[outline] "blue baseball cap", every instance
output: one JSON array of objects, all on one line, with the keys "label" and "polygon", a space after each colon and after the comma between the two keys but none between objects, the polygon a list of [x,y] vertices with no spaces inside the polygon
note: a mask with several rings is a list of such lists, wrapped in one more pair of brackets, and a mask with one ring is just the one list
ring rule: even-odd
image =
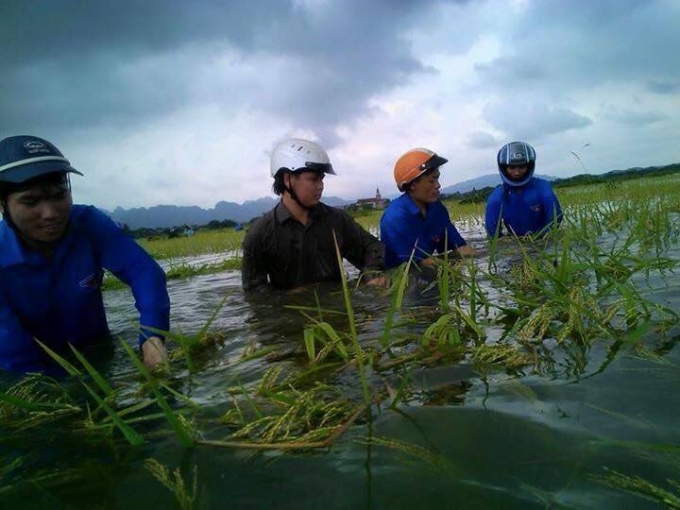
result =
[{"label": "blue baseball cap", "polygon": [[35,136],[21,135],[6,138],[0,141],[0,182],[19,184],[45,174],[58,172],[67,173],[74,173],[82,176],[83,174],[72,167],[70,163],[56,147],[48,141]]}]

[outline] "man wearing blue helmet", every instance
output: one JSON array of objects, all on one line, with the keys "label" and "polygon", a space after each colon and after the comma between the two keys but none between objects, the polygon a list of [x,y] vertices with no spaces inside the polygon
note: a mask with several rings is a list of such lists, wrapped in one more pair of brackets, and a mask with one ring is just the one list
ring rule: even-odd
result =
[{"label": "man wearing blue helmet", "polygon": [[105,268],[131,287],[140,316],[139,342],[145,363],[150,369],[166,359],[166,351],[158,331],[167,331],[169,324],[169,303],[164,272],[153,259],[109,218],[93,206],[72,205],[69,173],[80,174],[54,145],[46,140],[32,136],[13,136],[0,141],[0,205],[3,215],[0,225],[0,369],[21,373],[51,370],[56,366],[35,340],[39,341],[60,355],[69,354],[69,343],[79,350],[110,336],[100,289]]},{"label": "man wearing blue helmet", "polygon": [[532,146],[524,142],[511,142],[501,148],[497,157],[498,168],[503,183],[494,190],[487,201],[486,208],[485,227],[489,237],[500,236],[505,234],[521,236],[536,234],[543,235],[552,225],[556,226],[562,221],[562,210],[549,182],[534,176],[536,153]]}]

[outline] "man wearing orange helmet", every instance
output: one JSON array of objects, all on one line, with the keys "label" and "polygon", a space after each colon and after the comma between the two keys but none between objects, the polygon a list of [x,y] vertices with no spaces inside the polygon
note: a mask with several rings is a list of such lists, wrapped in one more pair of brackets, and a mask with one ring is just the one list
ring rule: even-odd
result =
[{"label": "man wearing orange helmet", "polygon": [[460,255],[473,255],[474,251],[461,236],[451,221],[448,211],[440,201],[439,167],[449,161],[426,148],[415,148],[402,155],[395,164],[394,175],[398,189],[403,192],[402,196],[391,202],[380,221],[381,240],[385,246],[385,263],[388,268],[394,267],[412,258],[424,267],[435,264],[434,253],[444,253],[454,247]]}]

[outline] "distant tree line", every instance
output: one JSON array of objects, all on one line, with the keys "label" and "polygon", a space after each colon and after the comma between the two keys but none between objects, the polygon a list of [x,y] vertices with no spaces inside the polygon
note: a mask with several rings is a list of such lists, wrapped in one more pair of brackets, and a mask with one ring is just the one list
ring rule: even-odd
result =
[{"label": "distant tree line", "polygon": [[187,227],[195,231],[199,230],[215,230],[223,228],[234,228],[240,223],[232,220],[213,220],[203,225],[188,225],[176,226],[168,228],[141,228],[133,230],[129,229],[127,225],[123,225],[123,229],[135,238],[156,238],[175,237],[174,233],[183,230]]},{"label": "distant tree line", "polygon": [[[582,174],[571,177],[551,181],[552,186],[556,188],[562,188],[581,185],[603,183],[613,183],[646,177],[669,175],[680,172],[680,162],[660,167],[632,168],[626,170],[612,171],[601,174]],[[479,189],[474,189],[470,191],[442,195],[443,199],[451,198],[456,200],[460,203],[480,203],[485,202],[495,188],[493,185]],[[136,238],[169,237],[173,231],[186,227],[186,225],[169,228],[140,228],[132,231],[127,225],[122,225],[123,229]],[[224,228],[233,228],[238,226],[239,222],[228,220],[213,220],[203,225],[189,225],[192,230],[214,230]],[[357,207],[354,203],[346,207],[355,217],[374,212],[373,206]],[[246,222],[242,222],[242,226],[247,226],[260,217],[258,216]]]},{"label": "distant tree line", "polygon": [[[553,180],[551,183],[554,188],[563,188],[581,185],[603,183],[614,183],[646,177],[654,177],[673,174],[680,172],[680,163],[657,167],[631,168],[626,170],[614,171],[596,175],[590,174],[582,174],[567,178]],[[496,187],[490,186],[479,189],[475,189],[463,193],[459,192],[445,195],[441,198],[452,198],[456,200],[460,203],[478,203],[485,202]]]}]

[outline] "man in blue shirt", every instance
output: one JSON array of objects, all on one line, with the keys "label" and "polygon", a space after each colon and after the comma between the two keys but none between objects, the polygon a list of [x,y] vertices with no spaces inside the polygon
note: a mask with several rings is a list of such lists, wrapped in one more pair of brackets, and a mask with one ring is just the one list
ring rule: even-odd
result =
[{"label": "man in blue shirt", "polygon": [[535,167],[536,157],[535,150],[529,144],[522,142],[511,142],[502,147],[497,156],[498,169],[503,183],[494,190],[487,201],[485,219],[485,228],[490,237],[504,235],[503,228],[510,234],[521,236],[536,234],[543,235],[552,225],[557,226],[562,220],[562,210],[549,182],[533,176]]},{"label": "man in blue shirt", "polygon": [[88,345],[108,337],[109,333],[101,292],[103,273],[106,268],[131,287],[140,316],[139,342],[145,364],[150,368],[166,360],[166,351],[158,331],[167,331],[169,326],[169,301],[164,272],[152,258],[104,214],[92,206],[72,205],[69,173],[80,174],[54,145],[43,139],[31,136],[13,136],[0,141],[0,199],[4,220],[0,222],[0,369],[18,372],[33,372],[53,369],[55,365],[37,343],[35,338],[59,354],[69,353],[68,343],[80,350]]},{"label": "man in blue shirt", "polygon": [[380,221],[381,240],[385,246],[385,263],[388,268],[394,267],[410,259],[413,253],[413,259],[422,266],[434,265],[436,260],[432,255],[442,253],[455,248],[460,255],[473,255],[474,251],[461,236],[451,221],[448,211],[440,201],[439,167],[449,161],[426,148],[415,148],[402,155],[395,164],[394,175],[398,189],[403,192],[401,196],[390,203]]}]

